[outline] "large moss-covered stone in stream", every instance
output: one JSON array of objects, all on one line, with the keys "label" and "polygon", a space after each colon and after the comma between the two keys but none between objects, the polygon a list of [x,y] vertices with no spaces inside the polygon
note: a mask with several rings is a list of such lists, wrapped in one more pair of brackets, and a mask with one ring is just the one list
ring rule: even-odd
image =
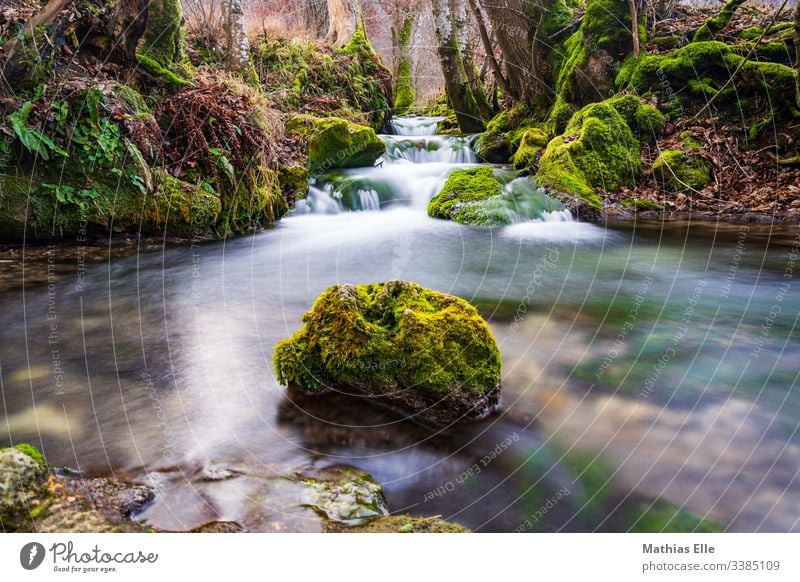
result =
[{"label": "large moss-covered stone in stream", "polygon": [[294,390],[318,395],[332,389],[362,397],[370,401],[409,413],[419,419],[443,423],[482,417],[495,408],[499,400],[501,363],[499,351],[488,325],[470,304],[458,297],[426,289],[413,282],[392,281],[385,283],[358,285],[336,285],[323,292],[303,318],[304,326],[292,336],[278,343],[274,355],[274,364],[279,382]]},{"label": "large moss-covered stone in stream", "polygon": [[594,211],[602,211],[602,199],[595,193],[595,189],[612,192],[624,187],[633,188],[641,174],[640,145],[629,124],[635,124],[638,112],[645,106],[638,98],[626,96],[588,105],[576,113],[567,125],[564,133],[550,141],[541,159],[536,177],[538,183],[561,193],[577,196]]},{"label": "large moss-covered stone in stream", "polygon": [[508,223],[507,216],[493,203],[501,193],[501,188],[490,167],[483,166],[474,168],[456,170],[451,173],[441,191],[428,204],[428,214],[432,217],[452,220],[459,223],[486,226],[496,226]]},{"label": "large moss-covered stone in stream", "polygon": [[700,190],[711,181],[712,163],[698,155],[688,155],[682,151],[669,149],[662,151],[653,163],[652,171],[655,178],[666,189],[673,192],[684,192]]},{"label": "large moss-covered stone in stream", "polygon": [[287,130],[291,134],[306,140],[308,145],[308,171],[315,172],[338,168],[361,167],[373,166],[376,160],[385,153],[386,147],[372,128],[352,123],[337,117],[318,118],[308,115],[298,115],[288,121]]}]

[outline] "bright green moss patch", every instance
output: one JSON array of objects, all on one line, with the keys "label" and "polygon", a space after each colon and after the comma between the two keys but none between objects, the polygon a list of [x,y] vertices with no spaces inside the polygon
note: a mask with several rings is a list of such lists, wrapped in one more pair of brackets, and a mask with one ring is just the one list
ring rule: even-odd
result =
[{"label": "bright green moss patch", "polygon": [[142,65],[167,85],[173,88],[178,88],[187,84],[190,73],[185,50],[185,34],[182,28],[183,15],[180,0],[154,0],[148,4],[147,26],[137,53],[137,57]]},{"label": "bright green moss patch", "polygon": [[470,203],[482,202],[500,194],[501,190],[500,185],[495,178],[492,169],[486,166],[452,171],[442,189],[430,202],[428,206],[428,213],[430,217],[448,219],[466,223],[474,223],[469,209]]},{"label": "bright green moss patch", "polygon": [[372,128],[355,124],[337,117],[318,118],[308,115],[297,115],[287,123],[287,131],[294,135],[308,140],[308,169],[312,172],[337,168],[360,167],[372,166],[379,157],[385,153],[386,147]]},{"label": "bright green moss patch", "polygon": [[394,281],[386,283],[359,285],[336,285],[323,292],[302,319],[304,326],[291,337],[278,343],[273,358],[278,381],[292,389],[313,393],[323,392],[328,388],[342,388],[373,396],[380,402],[419,414],[423,418],[454,421],[460,418],[481,416],[498,401],[501,366],[500,353],[489,328],[473,306],[460,298],[430,290],[411,282]]},{"label": "bright green moss patch", "polygon": [[531,167],[537,165],[539,154],[549,141],[547,134],[543,130],[536,128],[532,128],[525,131],[523,135],[517,150],[510,160],[514,167],[519,169]]},{"label": "bright green moss patch", "polygon": [[563,134],[555,138],[549,143],[541,160],[536,177],[538,183],[562,193],[579,196],[594,210],[602,210],[602,200],[594,192],[595,187],[607,192],[615,191],[623,187],[634,187],[641,173],[641,163],[639,157],[639,143],[624,117],[634,116],[639,106],[626,96],[588,105],[576,113],[568,124]]},{"label": "bright green moss patch", "polygon": [[619,201],[623,207],[638,211],[657,211],[662,209],[662,206],[654,202],[646,200],[634,198],[626,198]]},{"label": "bright green moss patch", "polygon": [[668,190],[676,192],[686,192],[701,189],[711,181],[712,163],[698,156],[690,156],[679,150],[663,150],[653,163],[652,172],[655,178]]}]

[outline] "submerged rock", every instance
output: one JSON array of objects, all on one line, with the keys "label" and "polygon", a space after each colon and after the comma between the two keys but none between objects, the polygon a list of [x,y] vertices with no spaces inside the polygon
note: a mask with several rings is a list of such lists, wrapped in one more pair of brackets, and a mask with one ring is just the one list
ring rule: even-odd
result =
[{"label": "submerged rock", "polygon": [[278,343],[273,358],[278,381],[292,390],[316,394],[331,390],[367,398],[373,402],[409,413],[418,419],[441,423],[481,418],[494,409],[499,402],[501,362],[500,354],[489,327],[472,305],[459,298],[427,289],[411,282],[393,281],[386,283],[363,285],[336,285],[323,292],[303,318],[304,326],[291,337]]},{"label": "submerged rock", "polygon": [[302,505],[311,509],[321,517],[327,520],[350,525],[358,525],[371,518],[387,515],[388,511],[382,487],[368,474],[349,467],[331,467],[326,469],[297,475],[295,480],[307,486],[302,495]]}]

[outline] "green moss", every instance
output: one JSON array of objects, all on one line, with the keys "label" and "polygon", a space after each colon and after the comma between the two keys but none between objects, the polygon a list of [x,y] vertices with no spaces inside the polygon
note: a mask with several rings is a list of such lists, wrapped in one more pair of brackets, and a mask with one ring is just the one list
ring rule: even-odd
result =
[{"label": "green moss", "polygon": [[532,128],[526,130],[522,137],[520,144],[517,150],[510,160],[515,168],[528,168],[537,165],[539,154],[549,141],[547,134],[543,130],[536,128]]},{"label": "green moss", "polygon": [[112,84],[111,92],[114,96],[124,107],[127,113],[132,115],[149,114],[150,109],[146,101],[142,95],[134,89],[129,86],[118,82]]},{"label": "green moss", "polygon": [[155,75],[163,80],[168,86],[176,88],[187,84],[190,74],[185,49],[185,32],[182,27],[183,16],[180,0],[152,0],[148,5],[147,25],[140,45],[137,52],[137,57],[142,65]]},{"label": "green moss", "polygon": [[363,167],[372,166],[379,157],[385,153],[386,147],[372,128],[351,123],[343,119],[334,117],[320,118],[304,115],[291,118],[287,125],[287,129],[291,134],[308,139],[308,169],[312,172],[336,168]]},{"label": "green moss", "polygon": [[736,11],[746,0],[729,0],[725,5],[715,16],[708,19],[705,22],[697,31],[694,36],[693,42],[708,41],[712,40],[718,33],[728,26]]},{"label": "green moss", "polygon": [[563,133],[567,125],[574,114],[576,110],[559,94],[548,116],[546,124],[550,135],[557,135]]},{"label": "green moss", "polygon": [[692,133],[688,131],[684,131],[679,136],[683,145],[690,149],[697,150],[703,148],[703,143],[696,138]]},{"label": "green moss", "polygon": [[602,201],[594,192],[595,187],[610,192],[625,187],[634,187],[641,173],[641,164],[639,158],[639,143],[618,109],[629,115],[634,109],[629,99],[617,98],[603,102],[591,104],[578,111],[569,122],[563,134],[553,139],[548,145],[541,159],[536,178],[539,183],[560,192],[581,197],[595,210],[602,210]]},{"label": "green moss", "polygon": [[623,207],[639,211],[657,211],[662,209],[662,206],[654,202],[646,200],[634,198],[623,198],[620,202]]},{"label": "green moss", "polygon": [[651,504],[642,503],[639,507],[629,511],[626,517],[629,524],[628,531],[638,533],[717,533],[725,531],[722,526],[707,518],[700,518],[687,510],[660,499]]},{"label": "green moss", "polygon": [[261,166],[250,169],[250,180],[239,180],[232,191],[223,191],[222,195],[221,218],[221,229],[225,231],[239,231],[243,229],[249,229],[256,225],[272,222],[282,217],[288,210],[288,205],[283,195],[276,172],[266,167]]},{"label": "green moss", "polygon": [[442,135],[460,135],[460,128],[458,124],[458,121],[454,113],[449,113],[445,118],[437,123],[436,133]]},{"label": "green moss", "polygon": [[648,104],[644,104],[635,111],[634,118],[636,131],[638,136],[649,141],[654,142],[656,138],[662,134],[666,124],[663,114],[655,107]]},{"label": "green moss", "polygon": [[415,14],[411,13],[406,15],[403,25],[400,30],[398,36],[398,48],[401,55],[395,83],[395,99],[394,106],[395,114],[400,115],[406,115],[414,105],[416,98],[416,94],[411,81],[411,62],[408,54]]},{"label": "green moss", "polygon": [[649,43],[653,45],[660,50],[666,50],[679,48],[684,43],[684,38],[679,35],[665,35],[663,36],[655,37],[650,39]]},{"label": "green moss", "polygon": [[484,201],[501,193],[500,185],[495,178],[492,169],[484,166],[475,168],[458,170],[451,172],[442,190],[429,202],[428,209],[429,216],[436,218],[450,219],[458,222],[471,223],[469,213],[467,209],[469,203]]},{"label": "green moss", "polygon": [[439,517],[413,517],[409,515],[391,515],[374,519],[363,525],[342,530],[352,533],[468,533],[470,530],[458,524],[445,521]]},{"label": "green moss", "polygon": [[652,171],[655,178],[667,189],[671,191],[682,192],[701,190],[711,179],[712,163],[698,156],[690,156],[679,150],[663,150],[653,163]]},{"label": "green moss", "polygon": [[495,390],[500,380],[500,354],[489,327],[472,306],[462,299],[420,287],[416,283],[394,281],[390,283],[362,285],[337,285],[323,292],[302,319],[304,326],[291,337],[279,342],[274,352],[274,365],[279,383],[310,392],[319,392],[330,386],[377,387],[389,393],[393,390],[408,391],[408,395],[396,394],[397,398],[412,398],[414,394],[436,398],[449,394],[465,394],[484,395]]},{"label": "green moss", "polygon": [[282,164],[278,168],[278,180],[285,198],[289,201],[295,201],[303,198],[308,194],[309,182],[308,184],[309,174],[307,168],[300,166],[290,166]]},{"label": "green moss", "polygon": [[[630,67],[624,69],[618,78],[618,85],[628,85],[637,92],[662,91],[665,82],[677,92],[679,88],[688,87],[689,91],[702,102],[719,90],[744,59],[724,43],[718,41],[692,42],[680,49],[659,55],[643,55]],[[742,66],[735,88],[731,86],[725,97],[726,101],[738,103],[742,98],[754,94],[767,94],[775,98],[775,102],[793,103],[797,73],[788,66],[777,63],[749,61]]]}]

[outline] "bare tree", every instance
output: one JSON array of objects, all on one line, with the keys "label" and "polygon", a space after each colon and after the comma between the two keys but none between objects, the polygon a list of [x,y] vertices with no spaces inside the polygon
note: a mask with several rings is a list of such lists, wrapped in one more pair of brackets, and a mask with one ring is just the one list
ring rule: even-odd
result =
[{"label": "bare tree", "polygon": [[244,12],[242,0],[224,0],[223,4],[225,28],[226,46],[226,68],[230,71],[244,71],[247,67],[249,63],[249,57],[250,47],[245,28]]},{"label": "bare tree", "polygon": [[327,0],[328,31],[325,40],[334,46],[340,47],[347,43],[351,38],[356,29],[360,11],[359,0]]}]

